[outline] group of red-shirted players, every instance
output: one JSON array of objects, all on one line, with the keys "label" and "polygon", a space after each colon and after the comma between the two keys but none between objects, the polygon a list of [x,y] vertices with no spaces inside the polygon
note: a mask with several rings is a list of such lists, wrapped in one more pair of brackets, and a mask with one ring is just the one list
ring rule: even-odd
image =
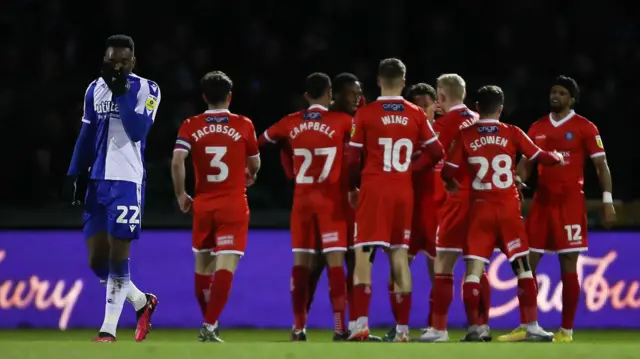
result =
[{"label": "group of red-shirted players", "polygon": [[[281,161],[286,174],[295,181],[291,234],[294,262],[290,279],[294,322],[290,340],[307,341],[306,321],[318,280],[326,266],[335,327],[334,341],[409,341],[409,316],[412,304],[412,283],[409,265],[418,252],[424,252],[433,283],[427,327],[416,341],[448,342],[447,315],[454,294],[453,268],[461,252],[466,262],[463,296],[469,327],[463,341],[491,341],[489,327],[490,285],[484,272],[495,247],[508,256],[517,277],[522,326],[500,337],[498,341],[570,342],[580,291],[577,273],[577,254],[587,249],[586,209],[582,190],[585,155],[591,156],[603,188],[604,217],[608,225],[615,221],[610,174],[602,141],[595,125],[572,110],[578,97],[578,86],[572,78],[559,76],[552,85],[550,99],[551,113],[534,122],[527,136],[520,128],[499,122],[505,95],[499,87],[491,85],[478,89],[474,112],[465,106],[466,83],[458,74],[445,74],[438,77],[436,89],[424,83],[411,86],[404,96],[406,67],[398,58],[381,60],[377,77],[382,96],[366,105],[358,79],[353,74],[341,73],[333,81],[323,72],[307,76],[304,95],[310,107],[287,116],[268,128],[258,139],[250,119],[228,112],[233,82],[222,72],[207,73],[202,80],[203,96],[210,110],[186,120],[179,131],[172,164],[173,187],[182,212],[193,212],[193,246],[195,256],[195,291],[205,320],[199,334],[199,341],[219,342],[218,318],[228,299],[235,269],[246,248],[249,212],[244,189],[254,184],[260,165],[258,147],[272,143],[281,147]],[[543,252],[558,252],[562,271],[563,307],[561,328],[555,335],[543,330],[537,323],[537,288],[535,270]],[[396,324],[382,339],[371,335],[368,324],[372,261],[377,248],[382,248],[390,260],[389,297]],[[538,162],[538,185],[526,225],[521,215],[521,190]],[[196,173],[196,188],[193,200],[185,191],[184,162],[190,153]],[[516,170],[516,153],[524,154]]]}]

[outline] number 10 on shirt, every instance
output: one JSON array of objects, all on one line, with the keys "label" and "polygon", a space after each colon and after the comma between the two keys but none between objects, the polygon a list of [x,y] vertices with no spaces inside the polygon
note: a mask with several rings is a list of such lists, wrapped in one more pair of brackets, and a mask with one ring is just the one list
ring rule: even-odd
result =
[{"label": "number 10 on shirt", "polygon": [[[393,143],[393,138],[379,138],[378,143],[384,147],[383,160],[383,170],[386,172],[391,172],[393,170],[397,172],[406,172],[408,169],[411,162],[411,157],[413,150],[413,142],[410,140],[405,138],[399,139]],[[404,148],[405,152],[404,160],[401,159],[401,153]]]}]

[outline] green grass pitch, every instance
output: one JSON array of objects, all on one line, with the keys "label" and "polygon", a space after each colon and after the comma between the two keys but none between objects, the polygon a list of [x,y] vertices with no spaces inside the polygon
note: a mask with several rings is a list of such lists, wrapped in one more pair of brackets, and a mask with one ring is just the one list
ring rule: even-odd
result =
[{"label": "green grass pitch", "polygon": [[[158,329],[153,331],[144,343],[134,343],[132,330],[122,330],[118,332],[118,343],[88,343],[96,332],[92,330],[49,331],[43,330],[12,330],[0,331],[0,359],[7,359],[152,359],[217,359],[343,359],[408,359],[413,358],[454,359],[586,359],[590,358],[613,359],[640,358],[640,331],[578,331],[574,336],[575,342],[566,344],[552,343],[448,343],[429,344],[425,343],[331,343],[332,332],[309,330],[309,343],[288,343],[288,332],[276,330],[223,330],[221,337],[227,342],[223,344],[197,342],[197,329],[189,330]],[[463,331],[451,331],[450,336],[454,341],[462,336]],[[382,335],[383,331],[373,331],[377,335]],[[495,331],[494,337],[504,333]]]}]

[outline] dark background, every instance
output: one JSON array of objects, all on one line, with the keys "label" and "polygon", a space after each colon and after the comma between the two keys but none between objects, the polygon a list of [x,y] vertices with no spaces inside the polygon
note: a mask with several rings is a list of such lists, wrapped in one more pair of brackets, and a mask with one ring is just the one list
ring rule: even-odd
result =
[{"label": "dark background", "polygon": [[[640,54],[638,23],[629,10],[615,1],[602,2],[568,1],[401,1],[329,0],[315,2],[224,0],[220,1],[71,1],[3,1],[0,17],[4,41],[0,65],[0,121],[5,130],[5,150],[0,213],[3,226],[77,224],[79,215],[69,210],[59,195],[80,125],[83,95],[87,85],[98,75],[107,36],[124,32],[136,40],[137,74],[156,81],[163,92],[158,114],[147,141],[148,180],[145,224],[189,223],[187,219],[177,214],[171,186],[169,163],[176,134],[181,121],[204,110],[198,87],[200,77],[209,70],[223,70],[236,82],[231,110],[251,117],[259,134],[282,116],[305,106],[301,94],[305,75],[319,70],[333,76],[341,72],[353,72],[361,79],[368,101],[378,96],[375,80],[377,62],[384,57],[400,57],[408,66],[408,83],[425,82],[433,84],[440,73],[455,72],[466,78],[471,105],[473,92],[483,84],[497,84],[505,90],[507,101],[503,121],[519,125],[526,131],[533,121],[548,113],[548,93],[551,81],[559,74],[575,77],[582,89],[577,111],[595,123],[602,134],[614,180],[614,197],[628,203],[640,197],[634,175],[627,173],[640,163],[633,141],[637,118],[631,108],[636,102]],[[249,192],[254,222],[285,225],[291,194],[281,170],[276,149],[263,150],[263,166],[257,184]],[[587,168],[585,192],[589,198],[599,199],[601,192],[592,165]]]}]

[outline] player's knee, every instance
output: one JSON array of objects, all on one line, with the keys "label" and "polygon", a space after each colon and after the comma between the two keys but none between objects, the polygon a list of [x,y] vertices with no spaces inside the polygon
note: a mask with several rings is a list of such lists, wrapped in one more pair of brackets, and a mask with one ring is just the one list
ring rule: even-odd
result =
[{"label": "player's knee", "polygon": [[[467,278],[473,279],[477,278],[477,282],[480,283],[480,276],[482,276],[485,266],[485,262],[480,260],[467,258],[465,262],[466,270],[466,274]],[[474,281],[472,280],[466,280],[469,281]]]},{"label": "player's knee", "polygon": [[202,275],[210,275],[214,273],[215,267],[215,256],[210,252],[199,252],[195,254],[195,272]]},{"label": "player's knee", "polygon": [[109,271],[109,258],[106,256],[94,256],[89,256],[89,266],[94,273],[101,281],[105,281],[108,279]]},{"label": "player's knee", "polygon": [[579,257],[579,253],[563,253],[558,256],[562,273],[573,273],[577,272],[577,266]]},{"label": "player's knee", "polygon": [[297,266],[302,266],[308,268],[312,268],[314,264],[315,260],[315,253],[303,252],[294,252],[294,265]]},{"label": "player's knee", "polygon": [[442,274],[449,274],[453,273],[453,270],[459,254],[458,252],[439,251],[434,261],[434,269],[435,273]]},{"label": "player's knee", "polygon": [[515,275],[519,278],[525,278],[529,277],[533,278],[533,276],[528,256],[523,256],[515,259],[511,262],[512,269]]},{"label": "player's knee", "polygon": [[221,270],[225,270],[234,273],[237,268],[239,261],[241,257],[239,254],[233,253],[220,253],[216,255],[215,264],[215,271]]},{"label": "player's knee", "polygon": [[335,267],[342,266],[344,262],[345,253],[346,252],[337,250],[335,251],[331,251],[327,252],[324,254],[326,263],[327,266],[331,267]]},{"label": "player's knee", "polygon": [[109,255],[110,261],[118,261],[128,259],[130,256],[130,251],[131,239],[122,239],[111,237],[109,239],[110,246],[110,250]]}]

